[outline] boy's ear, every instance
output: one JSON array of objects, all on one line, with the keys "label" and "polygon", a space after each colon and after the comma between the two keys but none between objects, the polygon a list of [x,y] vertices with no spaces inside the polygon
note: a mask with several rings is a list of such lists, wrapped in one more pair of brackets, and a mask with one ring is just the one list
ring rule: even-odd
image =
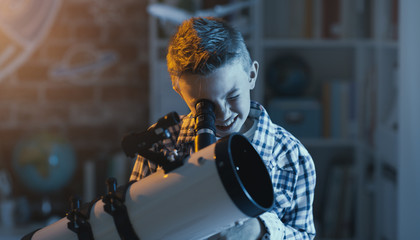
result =
[{"label": "boy's ear", "polygon": [[171,77],[172,87],[174,91],[175,91],[180,95],[182,96],[179,90],[179,82],[178,84],[179,79],[173,79],[171,75]]},{"label": "boy's ear", "polygon": [[185,103],[185,100],[181,92],[178,87],[179,86],[173,85],[172,87],[174,91],[176,91],[184,101]]},{"label": "boy's ear", "polygon": [[172,85],[173,90],[175,91],[180,95],[181,95],[178,88],[176,86]]},{"label": "boy's ear", "polygon": [[250,69],[249,76],[250,88],[251,90],[254,89],[256,81],[258,76],[259,64],[257,61],[253,61],[253,62]]}]

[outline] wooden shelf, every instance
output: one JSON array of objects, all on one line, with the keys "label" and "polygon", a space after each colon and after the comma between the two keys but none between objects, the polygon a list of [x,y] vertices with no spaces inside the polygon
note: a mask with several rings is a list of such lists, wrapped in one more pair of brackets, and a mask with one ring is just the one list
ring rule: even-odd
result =
[{"label": "wooden shelf", "polygon": [[356,146],[355,141],[356,140],[350,139],[344,139],[324,138],[318,138],[320,139],[312,138],[302,138],[300,139],[303,144],[308,147],[322,147],[329,148],[354,147]]},{"label": "wooden shelf", "polygon": [[306,48],[340,48],[347,47],[351,48],[359,45],[363,43],[363,40],[340,40],[320,39],[265,39],[262,43],[264,47],[285,47],[289,48],[293,47]]}]

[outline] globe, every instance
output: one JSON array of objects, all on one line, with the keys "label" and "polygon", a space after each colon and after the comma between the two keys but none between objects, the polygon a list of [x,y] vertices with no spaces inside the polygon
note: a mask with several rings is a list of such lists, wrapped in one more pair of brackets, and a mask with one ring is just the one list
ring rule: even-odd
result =
[{"label": "globe", "polygon": [[33,135],[19,142],[14,149],[12,166],[17,176],[26,187],[33,191],[41,193],[47,193],[59,190],[67,184],[69,183],[76,169],[76,159],[74,150],[71,144],[66,140],[58,135],[47,133]]},{"label": "globe", "polygon": [[282,56],[276,59],[268,65],[267,72],[267,81],[271,89],[273,89],[275,95],[282,97],[295,97],[302,96],[308,88],[310,83],[309,68],[304,60],[297,56],[291,55],[285,55],[287,56]]}]

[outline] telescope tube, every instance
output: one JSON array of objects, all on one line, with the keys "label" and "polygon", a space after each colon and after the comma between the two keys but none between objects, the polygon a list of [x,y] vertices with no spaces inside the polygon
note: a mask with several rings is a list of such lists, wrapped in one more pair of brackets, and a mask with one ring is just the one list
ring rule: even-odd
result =
[{"label": "telescope tube", "polygon": [[[184,165],[166,174],[161,170],[131,185],[128,189],[125,196],[125,203],[130,221],[138,237],[142,240],[166,239],[171,240],[202,239],[218,232],[224,228],[239,220],[257,216],[271,209],[274,201],[272,182],[265,166],[261,158],[246,138],[239,134],[234,134],[224,138],[191,155]],[[112,217],[104,211],[104,205],[103,201],[97,201],[92,208],[89,219],[94,239],[119,239]],[[67,228],[68,219],[64,218],[57,222],[35,232],[30,239],[51,239],[76,240],[78,236]]]}]

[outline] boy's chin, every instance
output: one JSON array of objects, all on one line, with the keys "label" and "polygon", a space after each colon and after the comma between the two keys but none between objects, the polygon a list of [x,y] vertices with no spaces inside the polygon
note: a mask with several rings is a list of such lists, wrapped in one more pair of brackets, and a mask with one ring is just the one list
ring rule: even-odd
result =
[{"label": "boy's chin", "polygon": [[216,137],[221,138],[225,137],[231,134],[232,133],[222,133],[216,132]]},{"label": "boy's chin", "polygon": [[216,136],[220,138],[228,136],[234,133],[240,132],[239,131],[232,129],[228,131],[222,131],[216,128]]},{"label": "boy's chin", "polygon": [[238,116],[236,116],[234,121],[230,126],[226,127],[224,127],[216,125],[216,136],[219,137],[224,137],[234,133],[240,132],[241,128],[241,127],[243,124],[241,120]]}]

